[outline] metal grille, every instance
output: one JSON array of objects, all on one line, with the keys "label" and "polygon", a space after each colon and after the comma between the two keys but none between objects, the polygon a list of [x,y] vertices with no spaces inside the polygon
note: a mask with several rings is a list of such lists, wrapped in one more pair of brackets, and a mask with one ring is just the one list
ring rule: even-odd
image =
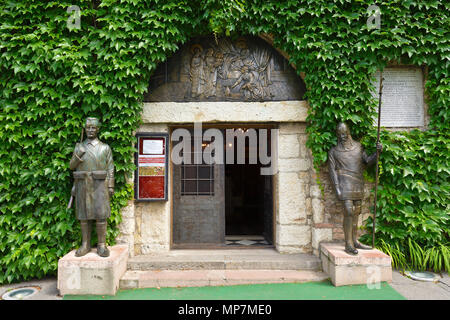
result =
[{"label": "metal grille", "polygon": [[190,165],[182,164],[181,167],[181,195],[214,195],[214,165]]}]

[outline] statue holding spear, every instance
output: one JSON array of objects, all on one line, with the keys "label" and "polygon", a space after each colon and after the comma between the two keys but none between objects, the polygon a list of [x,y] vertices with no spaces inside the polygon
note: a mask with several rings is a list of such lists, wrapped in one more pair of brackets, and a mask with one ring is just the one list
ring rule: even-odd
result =
[{"label": "statue holding spear", "polygon": [[[376,155],[376,179],[375,183],[374,200],[374,213],[373,217],[372,238],[372,248],[375,248],[375,229],[376,224],[377,202],[377,190],[378,186],[379,170],[378,161],[379,163],[379,156],[381,151],[381,149],[379,153],[378,148],[377,148]],[[379,99],[378,109],[377,132],[377,146],[380,144],[380,131],[381,113],[382,95],[383,83],[383,79],[382,72],[380,72],[380,76]]]},{"label": "statue holding spear", "polygon": [[[343,224],[345,243],[345,252],[354,255],[358,254],[358,249],[370,249],[372,248],[359,242],[357,235],[359,214],[361,213],[361,206],[364,193],[364,183],[363,172],[366,165],[370,165],[377,161],[376,175],[375,198],[376,202],[376,192],[378,181],[378,163],[379,155],[382,151],[382,146],[379,141],[380,120],[378,120],[378,126],[377,151],[369,157],[360,143],[352,139],[348,126],[343,121],[337,125],[336,132],[338,143],[329,151],[328,156],[329,162],[328,164],[330,177],[339,200],[343,201],[344,207],[344,219]],[[382,83],[380,83],[380,105],[381,103],[381,89]],[[380,119],[380,109],[379,111],[378,119]],[[375,232],[375,225],[372,230]],[[375,223],[375,214],[373,222]]]}]

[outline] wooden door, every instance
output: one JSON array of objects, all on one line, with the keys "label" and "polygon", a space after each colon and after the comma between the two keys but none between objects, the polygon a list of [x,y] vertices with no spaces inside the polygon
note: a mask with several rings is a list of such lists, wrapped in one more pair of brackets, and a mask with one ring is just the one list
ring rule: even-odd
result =
[{"label": "wooden door", "polygon": [[215,164],[211,165],[203,164],[183,164],[179,165],[173,165],[173,242],[174,246],[181,245],[185,247],[191,245],[195,246],[208,245],[221,245],[225,244],[225,177],[224,164]]}]

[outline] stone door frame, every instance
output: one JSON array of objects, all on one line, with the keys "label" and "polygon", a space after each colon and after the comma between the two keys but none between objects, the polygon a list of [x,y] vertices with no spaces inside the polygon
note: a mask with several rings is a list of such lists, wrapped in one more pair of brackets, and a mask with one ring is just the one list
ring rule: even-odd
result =
[{"label": "stone door frame", "polygon": [[[173,163],[169,160],[169,176],[170,184],[169,193],[171,198],[170,209],[170,223],[171,227],[170,232],[170,249],[180,249],[185,247],[190,249],[194,248],[223,249],[227,249],[222,246],[217,246],[215,247],[210,245],[206,246],[199,244],[197,247],[192,244],[185,246],[181,244],[174,244],[173,239],[173,233],[174,223],[173,219],[174,213],[173,198],[173,188],[174,184],[173,179],[174,176],[173,171]],[[278,129],[277,124],[262,123],[256,122],[250,122],[220,123],[209,122],[202,124],[203,129],[215,128],[216,129],[228,129],[242,127],[260,129]],[[275,192],[275,186],[276,178],[272,177],[272,240],[275,245],[276,234],[277,234],[276,228],[277,196]],[[174,129],[180,128],[193,129],[193,124],[172,125],[168,125],[169,141]],[[169,143],[170,149],[169,154],[172,153],[173,144]],[[235,247],[234,247],[236,249],[240,249]]]}]

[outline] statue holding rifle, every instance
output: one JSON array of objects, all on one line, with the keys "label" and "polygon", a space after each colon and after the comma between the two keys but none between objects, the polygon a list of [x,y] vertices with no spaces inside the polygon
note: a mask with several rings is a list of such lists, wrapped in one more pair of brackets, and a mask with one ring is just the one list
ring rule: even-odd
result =
[{"label": "statue holding rifle", "polygon": [[80,257],[90,252],[91,234],[93,221],[96,220],[96,229],[98,237],[97,252],[100,257],[109,257],[109,251],[106,245],[106,238],[107,220],[110,216],[110,198],[114,192],[114,167],[111,148],[97,138],[100,125],[98,118],[87,118],[85,124],[86,140],[76,144],[70,163],[70,169],[75,171],[73,172],[74,180],[74,186],[72,190],[72,195],[75,196],[76,210],[76,217],[81,222],[82,242],[81,247],[76,251],[75,255]]}]

